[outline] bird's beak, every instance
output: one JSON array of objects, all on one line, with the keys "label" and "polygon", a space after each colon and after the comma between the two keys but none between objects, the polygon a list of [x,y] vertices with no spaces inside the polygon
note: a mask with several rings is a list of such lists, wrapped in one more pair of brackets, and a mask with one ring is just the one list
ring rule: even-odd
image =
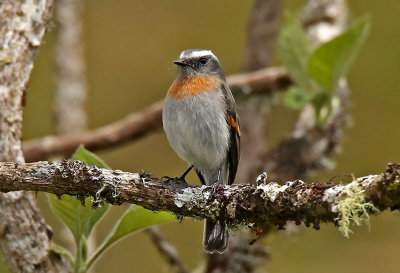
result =
[{"label": "bird's beak", "polygon": [[181,59],[177,59],[179,60],[175,60],[172,62],[176,65],[181,66],[187,66],[188,64],[185,60]]}]

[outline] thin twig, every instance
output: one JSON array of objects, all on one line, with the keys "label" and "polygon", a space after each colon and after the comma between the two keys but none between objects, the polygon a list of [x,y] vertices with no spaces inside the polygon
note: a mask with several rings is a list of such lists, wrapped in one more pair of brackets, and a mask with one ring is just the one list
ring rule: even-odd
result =
[{"label": "thin twig", "polygon": [[145,230],[145,231],[149,236],[154,244],[161,255],[167,262],[170,266],[172,270],[172,272],[179,273],[189,273],[189,271],[185,268],[181,259],[179,255],[174,246],[169,243],[163,236],[160,231],[158,227],[152,227]]}]

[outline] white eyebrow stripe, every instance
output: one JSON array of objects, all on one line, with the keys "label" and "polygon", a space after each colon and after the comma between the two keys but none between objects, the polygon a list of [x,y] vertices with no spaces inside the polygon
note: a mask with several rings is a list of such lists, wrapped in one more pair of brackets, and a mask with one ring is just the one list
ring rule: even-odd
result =
[{"label": "white eyebrow stripe", "polygon": [[179,58],[183,58],[185,55],[186,51],[182,51],[179,57]]},{"label": "white eyebrow stripe", "polygon": [[187,55],[186,56],[186,51],[184,51],[180,54],[180,58],[197,58],[205,56],[211,56],[218,60],[218,58],[209,50],[198,50],[200,51],[195,51],[191,52]]}]

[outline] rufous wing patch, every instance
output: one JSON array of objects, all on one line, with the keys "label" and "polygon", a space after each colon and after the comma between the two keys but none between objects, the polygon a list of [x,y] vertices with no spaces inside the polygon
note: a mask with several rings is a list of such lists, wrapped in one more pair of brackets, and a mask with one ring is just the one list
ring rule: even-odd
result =
[{"label": "rufous wing patch", "polygon": [[228,114],[227,117],[227,121],[229,125],[229,126],[233,127],[239,136],[241,135],[240,129],[239,125],[232,116]]},{"label": "rufous wing patch", "polygon": [[218,87],[219,81],[213,77],[198,75],[200,76],[182,77],[178,77],[174,82],[168,91],[167,96],[177,99],[181,99],[187,97],[191,97],[204,92],[210,91]]}]

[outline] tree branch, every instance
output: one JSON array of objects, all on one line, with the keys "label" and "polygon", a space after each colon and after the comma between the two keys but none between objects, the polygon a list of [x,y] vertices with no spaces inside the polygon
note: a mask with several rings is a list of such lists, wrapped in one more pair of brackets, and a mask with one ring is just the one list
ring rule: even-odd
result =
[{"label": "tree branch", "polygon": [[[267,184],[265,174],[258,176],[258,185],[242,184],[227,186],[195,186],[177,182],[164,182],[158,178],[152,177],[146,173],[132,173],[115,170],[101,169],[94,166],[89,166],[79,161],[70,161],[65,160],[51,163],[45,162],[25,163],[21,164],[8,162],[0,163],[0,191],[4,192],[25,190],[32,191],[42,191],[59,195],[92,196],[95,203],[102,201],[96,199],[96,195],[112,204],[119,205],[125,203],[137,204],[151,210],[160,211],[168,211],[184,216],[215,219],[225,219],[230,226],[246,225],[256,228],[271,224],[283,229],[287,221],[294,221],[298,224],[305,223],[308,227],[311,223],[318,230],[320,222],[331,222],[339,225],[343,217],[351,218],[364,213],[377,213],[376,208],[380,210],[389,209],[398,209],[400,205],[400,163],[390,163],[385,171],[381,174],[357,178],[347,185],[335,185],[331,182],[325,183],[306,183],[300,180],[290,181],[281,186],[273,182]],[[353,211],[351,202],[355,202]],[[366,208],[361,211],[357,208]]]},{"label": "tree branch", "polygon": [[[110,148],[144,136],[161,128],[162,124],[161,117],[163,101],[159,101],[142,110],[131,114],[116,122],[97,129],[70,136],[48,136],[41,139],[28,141],[24,143],[23,148],[24,154],[27,162],[31,162],[41,160],[45,160],[54,155],[71,155],[80,144],[84,144],[87,149],[94,151],[101,149]],[[236,95],[246,95],[252,92],[270,92],[276,89],[284,89],[291,83],[285,69],[279,67],[263,69],[255,72],[228,76],[228,83]]]},{"label": "tree branch", "polygon": [[157,226],[151,227],[145,230],[145,231],[149,236],[156,247],[158,251],[164,259],[170,265],[172,272],[179,273],[189,273],[189,271],[185,268],[183,263],[181,259],[174,246],[172,245],[165,239]]},{"label": "tree branch", "polygon": [[279,27],[279,18],[281,14],[283,4],[281,0],[271,0],[267,1],[261,0],[256,0],[254,4],[248,20],[247,31],[247,43],[244,55],[243,66],[245,71],[252,71],[266,67],[270,65],[274,46]]}]

